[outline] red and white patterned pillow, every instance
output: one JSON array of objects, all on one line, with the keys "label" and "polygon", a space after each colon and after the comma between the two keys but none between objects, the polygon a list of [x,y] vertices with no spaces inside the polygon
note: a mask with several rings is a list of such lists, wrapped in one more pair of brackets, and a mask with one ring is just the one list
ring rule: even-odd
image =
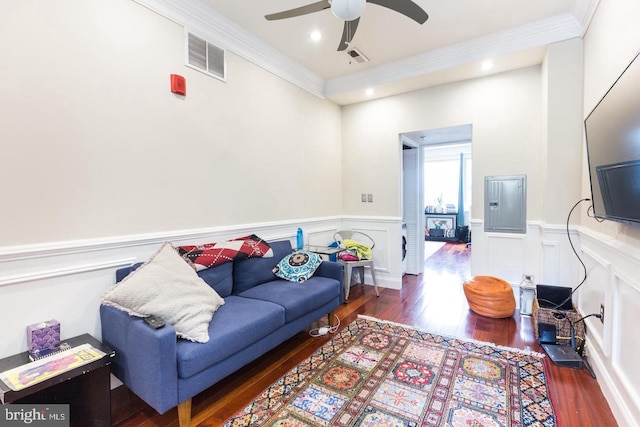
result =
[{"label": "red and white patterned pillow", "polygon": [[210,243],[201,245],[185,246],[179,246],[177,249],[179,254],[195,266],[196,271],[200,271],[209,268],[228,262],[254,257],[273,257],[273,252],[270,246],[262,239],[254,234],[246,236],[223,242]]}]

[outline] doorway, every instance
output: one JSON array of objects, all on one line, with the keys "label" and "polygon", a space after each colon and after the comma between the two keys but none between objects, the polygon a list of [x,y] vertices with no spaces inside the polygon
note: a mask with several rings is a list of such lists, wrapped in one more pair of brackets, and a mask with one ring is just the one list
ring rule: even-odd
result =
[{"label": "doorway", "polygon": [[436,241],[453,243],[469,237],[459,235],[466,229],[467,234],[470,218],[471,204],[472,125],[457,126],[404,133],[400,135],[403,152],[402,203],[403,225],[406,229],[406,274],[417,274],[424,273],[425,257],[428,252],[424,244],[428,241]]}]

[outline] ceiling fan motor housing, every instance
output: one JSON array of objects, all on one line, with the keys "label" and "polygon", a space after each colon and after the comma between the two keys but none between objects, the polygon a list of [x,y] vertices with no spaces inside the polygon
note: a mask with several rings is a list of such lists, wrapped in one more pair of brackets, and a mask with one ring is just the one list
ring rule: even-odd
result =
[{"label": "ceiling fan motor housing", "polygon": [[331,0],[331,9],[333,14],[340,19],[347,21],[351,21],[360,17],[364,11],[366,6],[366,0]]},{"label": "ceiling fan motor housing", "polygon": [[280,12],[267,15],[264,18],[270,21],[290,18],[323,11],[330,8],[335,16],[344,21],[344,26],[341,40],[338,46],[338,51],[343,51],[347,49],[354,37],[359,24],[360,18],[364,11],[368,2],[378,5],[402,14],[420,24],[422,24],[427,21],[428,15],[421,7],[412,0],[320,0],[313,3]]}]

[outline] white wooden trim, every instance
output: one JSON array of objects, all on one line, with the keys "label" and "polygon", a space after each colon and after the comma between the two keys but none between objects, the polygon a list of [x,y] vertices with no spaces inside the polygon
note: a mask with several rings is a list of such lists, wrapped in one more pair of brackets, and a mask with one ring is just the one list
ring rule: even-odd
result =
[{"label": "white wooden trim", "polygon": [[232,52],[264,69],[321,98],[334,96],[368,87],[410,78],[485,59],[487,55],[492,56],[520,51],[582,36],[584,32],[583,25],[589,22],[597,4],[597,0],[576,0],[572,12],[560,15],[437,50],[344,76],[326,80],[282,53],[261,39],[228,19],[198,0],[132,0],[203,36],[215,44]]},{"label": "white wooden trim", "polygon": [[108,269],[114,269],[121,268],[132,265],[136,258],[126,258],[128,259],[115,260],[110,262],[94,263],[79,265],[73,267],[44,270],[40,270],[35,272],[10,276],[0,277],[0,287],[4,286],[20,284],[73,275]]}]

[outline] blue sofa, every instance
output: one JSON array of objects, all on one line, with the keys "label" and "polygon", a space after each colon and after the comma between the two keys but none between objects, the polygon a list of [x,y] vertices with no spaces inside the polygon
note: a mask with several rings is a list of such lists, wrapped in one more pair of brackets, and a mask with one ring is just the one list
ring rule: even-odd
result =
[{"label": "blue sofa", "polygon": [[[323,262],[310,279],[300,284],[278,279],[271,270],[283,257],[292,252],[291,242],[287,241],[269,242],[275,255],[270,258],[252,258],[231,262],[201,271],[197,274],[226,301],[215,313],[209,327],[210,342],[198,343],[176,338],[175,330],[169,325],[154,330],[140,318],[106,305],[101,305],[100,310],[103,343],[114,349],[116,354],[112,372],[133,392],[161,414],[177,405],[180,426],[185,427],[191,424],[191,398],[296,334],[327,313],[332,324],[334,311],[343,301],[343,266],[334,262]],[[137,266],[117,270],[116,280],[120,281]],[[193,420],[195,425],[199,421],[196,416]]]}]

